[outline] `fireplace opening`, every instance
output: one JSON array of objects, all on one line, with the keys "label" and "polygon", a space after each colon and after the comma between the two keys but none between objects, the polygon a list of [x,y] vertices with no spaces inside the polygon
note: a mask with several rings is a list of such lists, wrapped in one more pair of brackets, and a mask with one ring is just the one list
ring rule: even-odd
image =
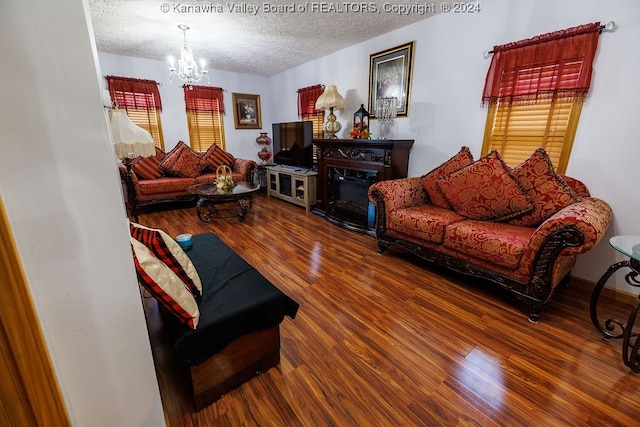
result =
[{"label": "fireplace opening", "polygon": [[365,171],[347,168],[334,168],[329,169],[329,183],[328,206],[331,213],[338,216],[360,222],[367,222],[369,205],[368,196],[368,190],[370,186],[377,181],[377,171]]}]

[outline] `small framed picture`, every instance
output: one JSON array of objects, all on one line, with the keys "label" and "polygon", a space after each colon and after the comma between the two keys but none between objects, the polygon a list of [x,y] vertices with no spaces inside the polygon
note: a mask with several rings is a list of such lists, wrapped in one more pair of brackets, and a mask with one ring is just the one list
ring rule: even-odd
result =
[{"label": "small framed picture", "polygon": [[234,109],[234,120],[236,129],[261,129],[260,95],[236,93],[232,93],[232,97]]},{"label": "small framed picture", "polygon": [[379,98],[397,98],[396,116],[408,116],[408,108],[409,104],[414,42],[412,42],[370,55],[369,96],[369,109],[372,119],[376,113],[376,103]]}]

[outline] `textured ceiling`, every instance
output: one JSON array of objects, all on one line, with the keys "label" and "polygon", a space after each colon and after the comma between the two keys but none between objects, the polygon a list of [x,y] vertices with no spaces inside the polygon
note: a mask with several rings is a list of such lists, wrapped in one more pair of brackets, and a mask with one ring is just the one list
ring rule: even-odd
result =
[{"label": "textured ceiling", "polygon": [[[403,1],[339,2],[324,2],[284,0],[228,2],[217,0],[206,1],[188,0],[184,2],[159,0],[88,0],[98,51],[165,61],[170,55],[178,59],[183,37],[178,24],[188,25],[187,40],[197,60],[204,59],[208,68],[268,76],[272,75],[374,37],[408,25],[433,15],[440,2],[420,3],[431,5],[422,14],[420,10],[399,10],[408,7]],[[286,6],[290,9],[281,11],[275,10]],[[266,10],[267,5],[273,9]]]}]

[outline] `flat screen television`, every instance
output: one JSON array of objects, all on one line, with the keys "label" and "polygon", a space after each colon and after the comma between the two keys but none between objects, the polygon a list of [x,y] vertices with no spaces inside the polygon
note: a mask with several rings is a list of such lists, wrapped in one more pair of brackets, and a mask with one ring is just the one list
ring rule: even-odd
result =
[{"label": "flat screen television", "polygon": [[303,169],[312,169],[313,165],[313,123],[310,121],[297,121],[299,122],[276,123],[272,124],[273,144],[273,162],[276,164],[297,167]]}]

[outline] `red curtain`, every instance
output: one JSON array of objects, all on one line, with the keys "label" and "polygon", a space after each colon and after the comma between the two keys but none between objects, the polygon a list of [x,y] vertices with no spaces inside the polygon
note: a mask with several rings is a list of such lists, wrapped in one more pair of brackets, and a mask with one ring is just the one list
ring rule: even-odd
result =
[{"label": "red curtain", "polygon": [[120,107],[130,107],[140,109],[162,109],[162,105],[157,82],[150,80],[111,76],[106,76],[108,87],[112,101],[116,101]]},{"label": "red curtain", "polygon": [[320,110],[316,110],[315,105],[317,100],[324,90],[321,84],[316,85],[298,89],[298,114],[301,118],[304,115],[315,114]]},{"label": "red curtain", "polygon": [[218,87],[201,86],[183,85],[186,107],[186,111],[217,111],[224,114],[223,93],[223,89]]},{"label": "red curtain", "polygon": [[540,35],[533,38],[494,47],[492,60],[486,78],[482,101],[484,105],[495,103],[499,100],[509,102],[522,103],[533,102],[539,99],[547,99],[555,97],[570,100],[584,99],[588,92],[591,80],[593,62],[599,37],[599,22]]}]

